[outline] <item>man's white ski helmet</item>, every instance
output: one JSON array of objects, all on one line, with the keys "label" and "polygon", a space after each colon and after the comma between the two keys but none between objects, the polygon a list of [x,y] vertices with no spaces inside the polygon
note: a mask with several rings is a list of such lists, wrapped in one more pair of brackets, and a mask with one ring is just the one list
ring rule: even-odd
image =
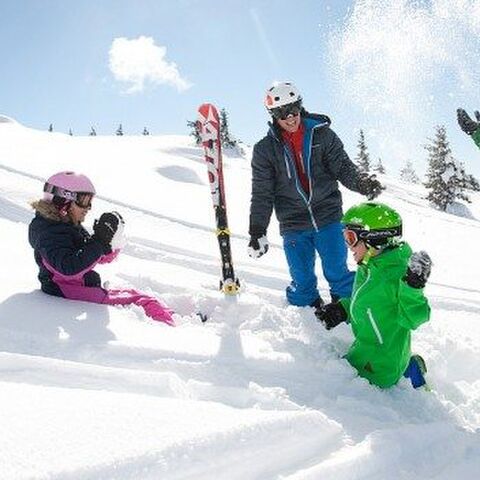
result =
[{"label": "man's white ski helmet", "polygon": [[276,82],[267,90],[264,102],[266,108],[269,110],[293,103],[302,101],[302,98],[298,90],[293,83],[289,82]]}]

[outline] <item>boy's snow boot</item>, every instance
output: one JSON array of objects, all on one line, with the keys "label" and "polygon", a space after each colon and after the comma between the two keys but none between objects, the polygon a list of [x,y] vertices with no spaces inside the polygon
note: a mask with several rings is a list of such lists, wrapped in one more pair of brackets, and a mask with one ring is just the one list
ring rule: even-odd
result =
[{"label": "boy's snow boot", "polygon": [[404,377],[409,378],[412,384],[413,388],[417,389],[422,386],[426,385],[425,376],[424,376],[427,371],[426,364],[423,358],[419,355],[412,355],[409,362],[407,369],[404,373]]}]

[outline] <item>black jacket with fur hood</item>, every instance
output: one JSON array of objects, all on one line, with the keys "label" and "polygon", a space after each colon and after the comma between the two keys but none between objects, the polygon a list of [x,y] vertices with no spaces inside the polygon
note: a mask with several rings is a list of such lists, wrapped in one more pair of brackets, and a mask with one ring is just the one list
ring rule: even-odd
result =
[{"label": "black jacket with fur hood", "polygon": [[50,270],[46,268],[45,262],[59,274],[66,277],[79,274],[85,271],[83,275],[83,282],[84,286],[101,287],[101,280],[99,274],[92,270],[95,263],[106,253],[102,244],[96,240],[80,225],[74,225],[66,219],[61,217],[57,209],[49,202],[40,200],[31,204],[36,211],[36,215],[29,225],[29,242],[34,250],[34,256],[39,269],[39,278],[41,285],[41,290],[46,293],[57,296],[64,296],[58,286],[53,280],[53,275]]}]

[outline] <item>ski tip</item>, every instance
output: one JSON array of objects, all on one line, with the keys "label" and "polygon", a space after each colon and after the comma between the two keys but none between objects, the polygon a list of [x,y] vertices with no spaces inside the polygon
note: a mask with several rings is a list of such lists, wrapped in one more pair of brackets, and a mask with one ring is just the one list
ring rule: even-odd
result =
[{"label": "ski tip", "polygon": [[201,104],[198,108],[198,113],[200,118],[207,119],[211,119],[213,116],[213,119],[217,120],[218,118],[218,111],[216,107],[216,106],[211,103],[203,103],[205,104]]},{"label": "ski tip", "polygon": [[202,104],[198,107],[198,110],[203,110],[211,108],[216,108],[214,104],[207,102]]}]

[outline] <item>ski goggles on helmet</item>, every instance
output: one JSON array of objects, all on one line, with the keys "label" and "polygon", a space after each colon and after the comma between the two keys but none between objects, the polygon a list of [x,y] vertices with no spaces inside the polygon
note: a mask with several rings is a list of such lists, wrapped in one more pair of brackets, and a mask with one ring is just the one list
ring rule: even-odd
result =
[{"label": "ski goggles on helmet", "polygon": [[90,209],[92,205],[93,196],[95,196],[91,193],[77,192],[75,201],[73,202],[79,207],[85,209]]},{"label": "ski goggles on helmet", "polygon": [[390,244],[401,237],[402,233],[402,226],[400,226],[376,230],[367,230],[357,227],[346,226],[343,232],[345,242],[350,247],[354,247],[361,241],[363,241],[370,246],[375,247],[381,247]]},{"label": "ski goggles on helmet", "polygon": [[270,109],[270,115],[277,120],[286,120],[290,116],[297,116],[301,112],[302,108],[302,104],[301,100],[297,100],[297,101],[289,104],[274,108]]},{"label": "ski goggles on helmet", "polygon": [[53,203],[58,206],[63,206],[67,203],[74,202],[78,206],[82,208],[91,208],[91,205],[94,194],[89,192],[73,192],[69,190],[46,183],[44,186],[44,192],[48,193],[53,195]]}]

